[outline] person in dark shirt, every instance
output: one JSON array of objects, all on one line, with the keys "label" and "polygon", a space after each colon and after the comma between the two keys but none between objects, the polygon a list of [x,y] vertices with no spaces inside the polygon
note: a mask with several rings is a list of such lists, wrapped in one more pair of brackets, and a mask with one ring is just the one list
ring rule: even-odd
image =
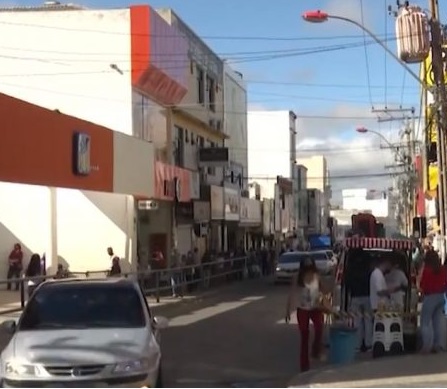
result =
[{"label": "person in dark shirt", "polygon": [[364,317],[364,315],[372,315],[372,311],[369,298],[371,267],[371,260],[368,254],[359,249],[350,253],[350,258],[345,280],[346,286],[350,299],[349,311],[359,313],[361,317],[355,317],[354,324],[358,331],[358,349],[362,351],[367,351],[372,347],[373,321],[371,317]]}]

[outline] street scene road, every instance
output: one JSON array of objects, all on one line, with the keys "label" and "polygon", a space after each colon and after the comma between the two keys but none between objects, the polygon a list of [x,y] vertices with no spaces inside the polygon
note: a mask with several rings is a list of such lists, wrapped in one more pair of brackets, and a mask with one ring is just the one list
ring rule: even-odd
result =
[{"label": "street scene road", "polygon": [[171,319],[169,328],[164,331],[162,343],[163,351],[163,369],[165,385],[171,387],[282,387],[298,372],[298,335],[295,324],[285,324],[284,320],[287,286],[274,286],[271,280],[259,279],[227,286],[211,292],[207,297],[153,308],[153,313],[163,315]]}]

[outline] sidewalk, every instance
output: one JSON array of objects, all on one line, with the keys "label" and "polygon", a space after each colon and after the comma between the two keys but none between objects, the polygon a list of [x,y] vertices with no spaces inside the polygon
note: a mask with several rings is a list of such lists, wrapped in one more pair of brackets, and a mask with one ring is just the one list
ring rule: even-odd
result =
[{"label": "sidewalk", "polygon": [[398,357],[386,357],[378,359],[359,362],[345,366],[327,366],[321,369],[297,375],[288,385],[290,387],[338,387],[342,388],[383,387],[443,387],[447,386],[446,354],[427,355],[419,355],[417,354]]}]

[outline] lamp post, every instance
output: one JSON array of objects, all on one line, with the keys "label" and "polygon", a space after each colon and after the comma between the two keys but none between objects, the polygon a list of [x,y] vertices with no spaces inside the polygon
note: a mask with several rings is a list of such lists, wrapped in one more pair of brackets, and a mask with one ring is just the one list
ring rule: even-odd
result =
[{"label": "lamp post", "polygon": [[368,129],[368,128],[361,126],[356,128],[356,131],[361,134],[371,133],[381,138],[391,149],[395,149],[396,153],[403,164],[408,164],[408,157],[405,155],[401,155],[398,148],[393,145],[384,135],[377,131]]},{"label": "lamp post", "polygon": [[391,50],[371,31],[360,23],[352,19],[345,17],[336,15],[332,15],[322,11],[318,10],[314,11],[308,11],[303,13],[302,18],[306,21],[312,23],[322,23],[332,19],[340,20],[352,24],[356,26],[362,30],[368,35],[390,55],[394,59],[426,90],[430,91],[431,89],[425,82],[421,80],[419,76],[403,61]]}]

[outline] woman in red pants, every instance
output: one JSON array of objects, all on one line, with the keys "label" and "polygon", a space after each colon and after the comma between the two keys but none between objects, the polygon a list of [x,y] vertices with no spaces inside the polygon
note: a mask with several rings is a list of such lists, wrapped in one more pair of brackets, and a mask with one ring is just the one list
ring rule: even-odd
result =
[{"label": "woman in red pants", "polygon": [[314,327],[314,340],[312,350],[312,357],[317,358],[321,357],[323,336],[324,316],[321,306],[321,299],[322,295],[320,279],[318,273],[315,263],[311,258],[306,258],[301,262],[299,272],[293,277],[290,291],[287,303],[286,322],[290,322],[290,312],[296,308],[298,325],[301,340],[300,361],[300,368],[302,372],[306,371],[310,369],[309,351],[309,324],[312,320]]}]

